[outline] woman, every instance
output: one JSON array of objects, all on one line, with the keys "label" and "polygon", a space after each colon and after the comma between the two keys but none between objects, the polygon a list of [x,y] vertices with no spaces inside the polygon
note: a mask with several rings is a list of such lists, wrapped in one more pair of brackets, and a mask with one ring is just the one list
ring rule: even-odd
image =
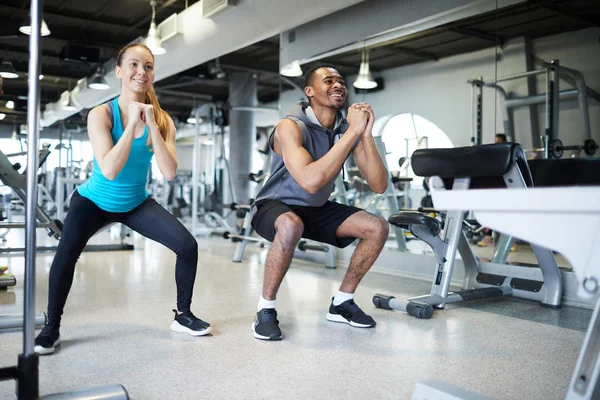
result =
[{"label": "woman", "polygon": [[177,159],[175,147],[175,126],[168,114],[160,108],[152,86],[154,78],[154,58],[150,50],[142,43],[133,43],[122,49],[117,56],[116,76],[121,80],[121,92],[118,97],[91,110],[88,117],[88,132],[94,154],[94,166],[91,178],[74,192],[65,222],[60,242],[50,270],[49,283],[48,322],[35,341],[35,351],[40,354],[52,354],[60,343],[59,326],[65,303],[73,280],[76,261],[90,238],[102,227],[115,222],[122,223],[146,237],[165,245],[177,254],[175,273],[177,292],[177,309],[170,329],[199,336],[211,333],[211,325],[192,315],[190,308],[198,256],[197,241],[176,218],[147,195],[146,188],[148,172],[154,154],[161,172],[169,181],[175,177],[177,166]]}]

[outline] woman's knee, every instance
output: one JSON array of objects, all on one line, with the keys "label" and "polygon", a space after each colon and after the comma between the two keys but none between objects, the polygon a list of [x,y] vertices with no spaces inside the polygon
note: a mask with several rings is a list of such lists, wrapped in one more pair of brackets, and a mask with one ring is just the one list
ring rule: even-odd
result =
[{"label": "woman's knee", "polygon": [[299,241],[302,236],[304,229],[304,225],[302,221],[296,214],[290,213],[286,213],[279,216],[275,222],[276,236],[277,237],[286,242],[295,242]]},{"label": "woman's knee", "polygon": [[198,244],[195,238],[190,233],[184,236],[182,243],[178,246],[179,248],[175,250],[176,253],[184,257],[189,257],[197,259],[198,255]]}]

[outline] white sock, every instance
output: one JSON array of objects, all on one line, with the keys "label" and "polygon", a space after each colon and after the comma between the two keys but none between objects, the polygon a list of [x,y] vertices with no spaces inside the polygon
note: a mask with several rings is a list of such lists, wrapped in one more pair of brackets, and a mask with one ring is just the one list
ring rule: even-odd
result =
[{"label": "white sock", "polygon": [[257,307],[257,311],[259,311],[263,309],[275,309],[276,307],[276,300],[267,300],[265,299],[261,296],[258,303]]},{"label": "white sock", "polygon": [[337,306],[346,301],[354,298],[354,294],[352,293],[347,293],[339,291],[335,294],[335,296],[333,300],[333,305]]}]

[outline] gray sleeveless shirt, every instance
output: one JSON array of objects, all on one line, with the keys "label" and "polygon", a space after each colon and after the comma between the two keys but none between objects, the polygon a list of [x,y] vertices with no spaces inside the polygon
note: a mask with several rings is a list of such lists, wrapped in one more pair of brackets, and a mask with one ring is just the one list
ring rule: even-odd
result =
[{"label": "gray sleeveless shirt", "polygon": [[[251,210],[252,216],[256,211],[256,203],[266,200],[278,200],[286,204],[293,205],[319,207],[325,204],[333,191],[337,174],[315,194],[311,194],[305,190],[296,182],[287,169],[282,156],[273,151],[274,134],[275,130],[269,135],[269,144],[271,151],[271,169],[269,178],[260,191]],[[302,134],[302,145],[315,161],[324,156],[347,129],[348,123],[339,110],[334,129],[329,130],[321,126],[315,118],[311,118],[305,113],[309,103],[299,102],[293,106],[286,117],[294,122],[300,127]]]}]

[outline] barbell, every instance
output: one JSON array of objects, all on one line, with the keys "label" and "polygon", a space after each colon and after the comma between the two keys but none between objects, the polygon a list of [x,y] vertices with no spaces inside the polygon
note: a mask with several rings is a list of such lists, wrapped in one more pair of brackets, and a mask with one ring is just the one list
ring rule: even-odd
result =
[{"label": "barbell", "polygon": [[[554,158],[560,158],[564,155],[564,151],[568,151],[572,150],[579,151],[583,150],[585,154],[591,156],[595,154],[599,147],[593,139],[588,139],[584,141],[583,145],[571,145],[565,146],[560,139],[555,139],[550,142],[548,153],[549,157]],[[527,150],[533,152],[544,152],[546,148],[535,148]]]}]

